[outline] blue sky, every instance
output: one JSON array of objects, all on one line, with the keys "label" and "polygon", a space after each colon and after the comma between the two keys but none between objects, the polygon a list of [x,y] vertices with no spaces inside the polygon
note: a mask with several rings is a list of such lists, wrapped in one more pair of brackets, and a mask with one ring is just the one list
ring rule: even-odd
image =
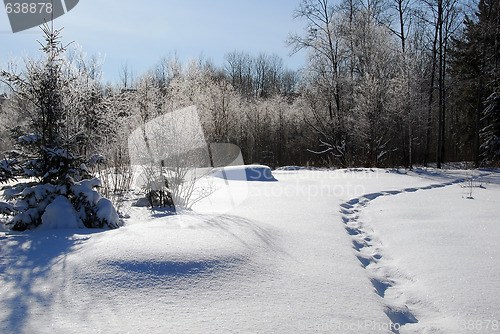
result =
[{"label": "blue sky", "polygon": [[[223,55],[235,50],[248,52],[255,55],[262,52],[279,54],[289,68],[298,69],[305,65],[305,53],[289,56],[290,49],[286,47],[285,41],[290,32],[301,32],[304,23],[293,18],[293,10],[299,5],[299,0],[153,0],[146,1],[118,0],[101,1],[94,0],[80,0],[79,4],[65,15],[55,20],[55,27],[64,27],[63,38],[64,43],[76,41],[89,56],[100,54],[106,59],[103,67],[104,81],[118,80],[120,70],[126,62],[135,74],[140,74],[158,62],[161,57],[176,54],[182,62],[202,56],[206,59],[210,59],[217,65],[223,65]],[[5,11],[0,9],[0,66],[4,67],[11,58],[36,55],[38,47],[36,40],[41,38],[40,29],[36,27],[13,35]]]}]

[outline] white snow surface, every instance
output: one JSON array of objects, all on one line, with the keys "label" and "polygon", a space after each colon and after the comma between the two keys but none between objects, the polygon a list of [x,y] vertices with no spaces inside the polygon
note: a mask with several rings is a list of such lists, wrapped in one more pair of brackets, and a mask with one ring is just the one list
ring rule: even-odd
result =
[{"label": "white snow surface", "polygon": [[63,196],[58,196],[47,206],[41,218],[42,224],[38,228],[39,230],[43,229],[47,230],[54,229],[73,229],[84,228],[84,224],[82,222],[74,208],[74,207],[67,197]]},{"label": "white snow surface", "polygon": [[[496,171],[463,171],[358,169],[327,171],[290,168],[272,172],[279,182],[247,182],[217,179],[221,188],[190,211],[175,215],[132,206],[123,227],[116,230],[98,231],[79,229],[38,230],[24,233],[0,232],[0,333],[368,333],[496,333],[500,317],[500,219],[500,173]],[[228,207],[223,195],[238,195],[242,195]],[[224,210],[216,211],[218,202],[223,202]],[[464,182],[472,176],[474,182]]]},{"label": "white snow surface", "polygon": [[218,168],[214,171],[213,175],[219,178],[228,180],[251,181],[276,181],[273,175],[271,170],[268,166],[260,165],[236,165],[238,166],[233,166]]}]

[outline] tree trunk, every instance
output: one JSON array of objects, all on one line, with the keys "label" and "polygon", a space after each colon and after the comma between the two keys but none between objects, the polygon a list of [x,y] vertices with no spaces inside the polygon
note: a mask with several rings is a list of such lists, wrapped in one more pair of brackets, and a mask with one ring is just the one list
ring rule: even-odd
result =
[{"label": "tree trunk", "polygon": [[432,106],[434,102],[434,89],[436,69],[437,59],[437,44],[439,33],[439,29],[438,25],[436,25],[433,43],[432,54],[432,65],[430,81],[429,92],[427,119],[426,134],[425,147],[424,162],[424,166],[427,167],[429,162],[432,124]]},{"label": "tree trunk", "polygon": [[439,62],[438,79],[439,97],[438,120],[438,131],[437,150],[437,154],[436,158],[437,168],[441,168],[442,164],[444,139],[444,111],[443,76],[444,78],[443,67],[444,54],[443,45],[443,9],[442,0],[438,0],[438,17],[437,28],[439,32]]}]

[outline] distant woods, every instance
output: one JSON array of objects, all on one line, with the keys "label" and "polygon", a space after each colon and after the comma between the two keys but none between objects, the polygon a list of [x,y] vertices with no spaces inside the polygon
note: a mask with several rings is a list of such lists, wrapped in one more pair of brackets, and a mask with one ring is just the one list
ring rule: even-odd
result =
[{"label": "distant woods", "polygon": [[[291,52],[306,50],[308,56],[306,68],[297,71],[288,69],[281,57],[267,53],[253,54],[237,51],[227,53],[221,66],[204,60],[183,62],[174,57],[163,58],[146,73],[135,75],[127,65],[122,66],[119,84],[111,85],[102,82],[98,59],[85,57],[79,50],[66,53],[60,72],[72,81],[65,103],[73,108],[65,117],[75,119],[68,123],[88,139],[79,149],[79,154],[89,157],[99,153],[109,161],[128,162],[127,139],[133,130],[160,115],[191,105],[198,107],[207,142],[232,142],[240,147],[247,163],[261,163],[276,167],[286,165],[307,165],[345,167],[360,166],[373,167],[441,164],[448,161],[474,161],[476,166],[498,164],[500,153],[500,89],[499,81],[500,7],[498,0],[461,1],[457,0],[346,0],[342,1],[304,0],[299,3],[293,15],[307,26],[304,31],[289,36],[287,42]],[[11,149],[14,143],[9,130],[15,126],[28,125],[27,100],[22,95],[8,94],[0,96],[0,111],[3,122],[0,126],[0,151]],[[35,60],[28,60],[24,66],[34,66]]]}]

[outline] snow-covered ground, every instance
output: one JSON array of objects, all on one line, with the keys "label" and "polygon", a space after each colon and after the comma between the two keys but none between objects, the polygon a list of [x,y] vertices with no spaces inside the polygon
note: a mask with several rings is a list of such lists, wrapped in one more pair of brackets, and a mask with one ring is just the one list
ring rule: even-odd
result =
[{"label": "snow-covered ground", "polygon": [[[243,181],[237,177],[213,178],[219,190],[194,206],[193,211],[173,215],[140,207],[131,207],[123,228],[108,231],[74,230],[41,230],[23,233],[0,232],[0,333],[223,333],[227,332],[254,333],[434,333],[499,333],[500,307],[500,175],[499,171],[419,170],[414,172],[374,169],[324,171],[295,168],[272,171],[277,182],[266,177],[254,182]],[[473,183],[465,182],[472,174],[475,178]],[[234,167],[226,175],[236,173]]]}]

